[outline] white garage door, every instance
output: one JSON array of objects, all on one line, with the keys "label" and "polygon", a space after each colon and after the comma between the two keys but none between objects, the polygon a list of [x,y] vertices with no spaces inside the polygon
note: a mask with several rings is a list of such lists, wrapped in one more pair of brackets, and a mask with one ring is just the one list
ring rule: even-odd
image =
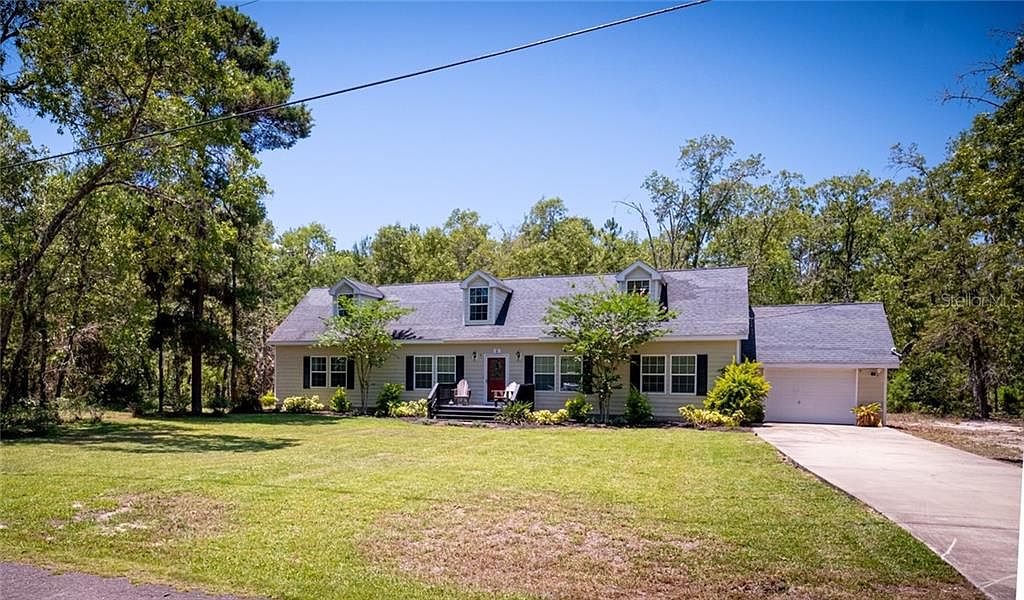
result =
[{"label": "white garage door", "polygon": [[765,407],[766,421],[816,423],[855,424],[855,417],[850,411],[856,404],[856,369],[784,368],[765,367],[765,376],[771,385]]}]

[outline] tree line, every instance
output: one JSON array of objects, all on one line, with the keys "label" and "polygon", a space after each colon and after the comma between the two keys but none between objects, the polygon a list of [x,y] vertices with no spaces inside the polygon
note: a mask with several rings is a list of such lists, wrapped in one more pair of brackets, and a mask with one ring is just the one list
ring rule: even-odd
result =
[{"label": "tree line", "polygon": [[[46,405],[65,395],[141,410],[259,409],[258,397],[272,385],[273,363],[267,337],[310,287],[331,285],[344,275],[377,284],[459,279],[482,267],[501,277],[617,271],[638,258],[663,269],[748,265],[752,304],[884,301],[903,362],[889,386],[894,406],[964,413],[1019,412],[1024,383],[1024,343],[1021,202],[1024,195],[1022,68],[1024,45],[1019,35],[1004,61],[985,72],[985,90],[967,98],[986,103],[971,128],[955,137],[942,161],[931,165],[911,146],[893,147],[895,178],[878,178],[864,171],[809,183],[792,171],[769,172],[761,155],[739,156],[730,139],[712,134],[684,142],[674,172],[637,177],[648,198],[624,205],[639,217],[641,231],[626,231],[612,218],[599,225],[570,213],[560,198],[543,198],[511,229],[492,228],[472,209],[456,209],[438,226],[388,224],[350,248],[339,248],[326,226],[316,223],[277,233],[266,215],[267,182],[259,175],[259,152],[288,147],[312,132],[312,117],[304,107],[288,108],[40,163],[24,163],[46,153],[15,120],[16,110],[31,111],[53,122],[82,148],[288,100],[293,90],[287,65],[275,57],[278,44],[251,18],[209,1],[68,3],[16,0],[0,6],[0,163],[0,192],[3,239],[0,262],[0,408]],[[9,60],[16,51],[21,66],[12,74]]]}]

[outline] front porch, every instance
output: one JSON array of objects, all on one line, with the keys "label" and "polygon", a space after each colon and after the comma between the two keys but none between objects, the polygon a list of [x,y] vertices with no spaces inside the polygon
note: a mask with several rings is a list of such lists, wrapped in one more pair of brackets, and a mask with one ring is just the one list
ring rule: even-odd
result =
[{"label": "front porch", "polygon": [[503,390],[490,392],[489,396],[474,397],[466,381],[462,380],[458,383],[438,383],[434,384],[427,398],[428,417],[441,419],[464,420],[493,420],[505,405],[516,402],[526,402],[534,409],[534,384],[521,384],[513,382]]}]

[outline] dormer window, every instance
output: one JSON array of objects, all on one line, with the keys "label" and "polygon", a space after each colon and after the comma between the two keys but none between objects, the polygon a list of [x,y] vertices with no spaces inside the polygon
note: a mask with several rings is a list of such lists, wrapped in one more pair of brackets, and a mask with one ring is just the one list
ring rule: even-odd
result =
[{"label": "dormer window", "polygon": [[500,280],[485,271],[479,270],[470,275],[459,284],[463,294],[463,321],[465,325],[498,325],[503,324],[502,316],[505,312],[511,298],[512,290]]},{"label": "dormer window", "polygon": [[627,280],[626,285],[626,289],[627,293],[648,296],[650,295],[651,282],[650,279],[638,279],[636,280]]},{"label": "dormer window", "polygon": [[487,321],[489,317],[489,288],[485,287],[474,287],[469,289],[469,321]]}]

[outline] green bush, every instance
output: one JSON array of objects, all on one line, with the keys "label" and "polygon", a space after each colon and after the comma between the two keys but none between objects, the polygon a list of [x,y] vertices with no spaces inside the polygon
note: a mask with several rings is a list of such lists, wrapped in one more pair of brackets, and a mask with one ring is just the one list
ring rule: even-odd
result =
[{"label": "green bush", "polygon": [[347,396],[347,391],[343,388],[338,388],[334,393],[331,400],[331,409],[335,412],[346,413],[351,411],[351,403]]},{"label": "green bush", "polygon": [[728,415],[732,415],[739,411],[743,413],[742,423],[762,422],[764,418],[764,402],[771,387],[761,372],[761,363],[747,360],[742,363],[733,363],[726,366],[721,376],[716,380],[713,388],[705,399],[704,408]]},{"label": "green bush", "polygon": [[679,408],[679,413],[684,420],[700,428],[709,427],[737,427],[743,422],[745,415],[742,411],[738,410],[730,415],[721,413],[715,410],[701,408],[689,405],[684,405]]},{"label": "green bush", "polygon": [[319,396],[315,395],[310,397],[297,396],[286,398],[283,403],[283,411],[291,413],[310,413],[324,410],[324,405],[319,402]]},{"label": "green bush", "polygon": [[588,402],[586,396],[581,393],[566,401],[564,408],[567,412],[569,420],[582,423],[587,421],[593,409],[592,404]]},{"label": "green bush", "polygon": [[505,405],[495,418],[497,421],[510,424],[519,424],[531,422],[532,413],[530,404],[525,402],[513,402]]},{"label": "green bush", "polygon": [[260,401],[261,407],[265,410],[272,410],[276,409],[277,405],[277,398],[273,392],[268,392],[260,397]]},{"label": "green bush", "polygon": [[543,410],[532,412],[529,420],[538,424],[552,425],[557,424],[561,424],[565,422],[569,419],[569,412],[564,408],[554,412],[547,410]]},{"label": "green bush", "polygon": [[378,397],[374,415],[380,417],[386,417],[391,415],[393,407],[401,401],[401,395],[404,388],[401,384],[387,383],[383,385]]},{"label": "green bush", "polygon": [[14,437],[28,435],[45,435],[56,429],[60,422],[58,410],[52,402],[42,405],[37,401],[32,399],[24,399],[11,403],[0,415],[0,437]]},{"label": "green bush", "polygon": [[395,417],[415,417],[426,418],[428,411],[426,398],[414,401],[406,402],[399,402],[391,406],[390,416]]},{"label": "green bush", "polygon": [[653,413],[651,405],[648,398],[640,393],[635,387],[631,387],[625,404],[624,417],[627,424],[634,426],[649,423],[653,418]]}]

